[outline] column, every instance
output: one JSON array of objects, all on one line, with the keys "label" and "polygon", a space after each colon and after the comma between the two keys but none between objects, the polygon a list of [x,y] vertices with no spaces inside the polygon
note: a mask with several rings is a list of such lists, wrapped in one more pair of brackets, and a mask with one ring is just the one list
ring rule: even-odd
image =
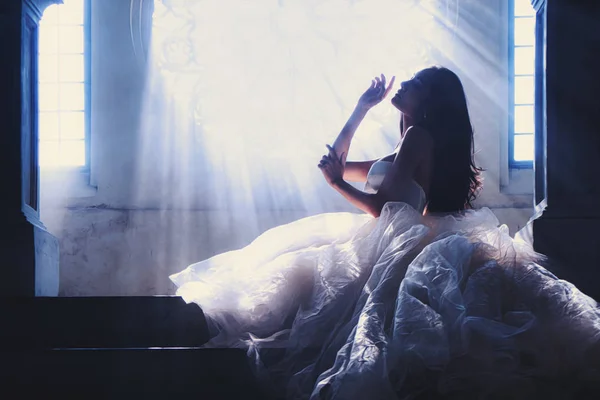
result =
[{"label": "column", "polygon": [[0,65],[0,118],[2,129],[0,137],[0,167],[2,171],[2,192],[0,203],[2,222],[0,245],[0,296],[54,296],[58,294],[58,240],[49,234],[39,219],[39,180],[38,149],[37,80],[38,26],[43,10],[49,5],[62,0],[4,0],[0,6],[0,50],[3,61]]},{"label": "column", "polygon": [[587,294],[600,301],[600,174],[600,75],[597,68],[600,63],[600,3],[582,0],[532,0],[538,12],[538,40],[536,96],[536,148],[535,177],[536,201],[541,215],[533,221],[533,242],[536,250],[547,255],[558,264],[557,275],[572,282]]}]

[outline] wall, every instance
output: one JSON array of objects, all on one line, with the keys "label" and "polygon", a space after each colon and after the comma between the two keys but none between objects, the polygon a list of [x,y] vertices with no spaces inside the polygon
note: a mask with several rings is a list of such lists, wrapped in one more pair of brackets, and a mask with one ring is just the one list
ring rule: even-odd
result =
[{"label": "wall", "polygon": [[[305,212],[290,210],[265,210],[258,212],[255,225],[246,227],[244,217],[222,211],[206,209],[161,209],[134,202],[135,151],[140,135],[139,117],[144,93],[145,68],[132,50],[129,25],[129,4],[120,0],[105,0],[92,3],[92,148],[91,177],[76,171],[42,171],[42,219],[50,231],[59,238],[61,249],[60,280],[60,295],[71,296],[173,294],[174,288],[167,276],[190,264],[218,253],[245,245],[265,229],[303,217]],[[477,205],[491,207],[502,223],[507,224],[513,233],[525,224],[531,214],[531,176],[528,171],[509,171],[507,165],[506,133],[507,129],[506,102],[506,1],[496,0],[487,2],[460,2],[462,9],[457,31],[460,36],[478,41],[485,54],[469,46],[456,47],[451,58],[466,60],[467,65],[451,65],[459,70],[472,71],[473,59],[485,60],[475,70],[474,79],[463,78],[468,94],[478,147],[477,162],[485,168],[485,188]],[[340,202],[330,208],[341,211]]]}]

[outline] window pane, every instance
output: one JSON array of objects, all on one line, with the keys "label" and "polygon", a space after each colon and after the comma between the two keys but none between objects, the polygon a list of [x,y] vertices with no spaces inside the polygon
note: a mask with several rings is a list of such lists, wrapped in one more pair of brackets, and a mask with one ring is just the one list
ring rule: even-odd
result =
[{"label": "window pane", "polygon": [[515,135],[514,140],[514,161],[532,161],[534,157],[534,135]]},{"label": "window pane", "polygon": [[39,79],[40,82],[57,82],[58,78],[58,57],[55,55],[39,55],[39,63],[38,67]]},{"label": "window pane", "polygon": [[532,45],[532,47],[516,47],[514,50],[514,73],[518,75],[534,74],[535,60],[535,49]]},{"label": "window pane", "polygon": [[39,30],[39,54],[54,54],[58,53],[58,27],[54,26],[42,26]]},{"label": "window pane", "polygon": [[84,5],[85,1],[83,0],[64,0],[63,2],[62,9],[65,10],[69,10],[73,12],[77,12],[83,14],[84,10]]},{"label": "window pane", "polygon": [[83,83],[79,84],[61,84],[60,87],[59,97],[60,105],[60,110],[67,111],[77,111],[84,110],[84,84]]},{"label": "window pane", "polygon": [[62,55],[60,58],[60,81],[65,82],[84,82],[84,59],[83,55]]},{"label": "window pane", "polygon": [[515,45],[535,45],[535,18],[515,18],[514,23],[514,37]]},{"label": "window pane", "polygon": [[40,22],[40,26],[48,25],[53,24],[57,24],[58,22],[58,5],[51,5],[46,8],[46,9],[43,14],[42,18]]},{"label": "window pane", "polygon": [[83,25],[83,18],[84,16],[82,12],[75,11],[66,9],[60,11],[60,25]]},{"label": "window pane", "polygon": [[59,141],[39,141],[39,162],[40,166],[55,166],[59,165]]},{"label": "window pane", "polygon": [[516,106],[514,114],[514,133],[534,133],[535,129],[535,119],[534,106]]},{"label": "window pane", "polygon": [[519,76],[514,79],[515,104],[533,104],[535,99],[535,94],[534,89],[535,85],[533,76]]},{"label": "window pane", "polygon": [[60,113],[60,127],[61,139],[72,139],[83,140],[85,137],[85,123],[84,112],[69,112],[65,113]]},{"label": "window pane", "polygon": [[64,4],[49,6],[46,10],[40,23],[39,50],[40,54],[39,63],[39,156],[40,166],[85,166],[85,132],[86,128],[85,103],[85,70],[84,47],[84,15],[85,0],[64,0]]},{"label": "window pane", "polygon": [[60,15],[59,20],[61,25],[83,25],[84,21],[84,9],[83,11],[84,4],[84,0],[72,0],[70,1],[65,1],[64,4],[60,8]]},{"label": "window pane", "polygon": [[531,4],[531,0],[514,0],[514,15],[517,16],[531,16],[535,15],[535,12],[533,7]]},{"label": "window pane", "polygon": [[74,54],[80,54],[84,52],[84,43],[83,26],[61,26],[59,30],[59,35],[60,53],[65,54],[65,53]]},{"label": "window pane", "polygon": [[53,84],[45,83],[39,85],[39,110],[41,111],[58,110],[58,84]]},{"label": "window pane", "polygon": [[59,118],[57,113],[51,112],[43,112],[39,114],[39,138],[41,141],[54,140],[59,140]]},{"label": "window pane", "polygon": [[83,140],[79,140],[75,141],[67,140],[68,141],[63,140],[61,143],[60,154],[60,164],[64,166],[81,166],[85,165],[85,146]]}]

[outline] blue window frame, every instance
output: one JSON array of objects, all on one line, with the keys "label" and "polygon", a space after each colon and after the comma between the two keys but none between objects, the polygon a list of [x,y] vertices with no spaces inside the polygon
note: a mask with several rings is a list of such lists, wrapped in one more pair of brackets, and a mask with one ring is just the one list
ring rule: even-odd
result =
[{"label": "blue window frame", "polygon": [[535,110],[534,106],[535,92],[535,30],[536,16],[530,0],[511,0],[509,8],[509,163],[511,167],[531,168],[533,166],[534,152]]},{"label": "blue window frame", "polygon": [[40,22],[39,35],[39,161],[40,167],[77,167],[88,168],[90,159],[89,142],[90,120],[90,0],[64,0],[64,4],[48,6]]}]

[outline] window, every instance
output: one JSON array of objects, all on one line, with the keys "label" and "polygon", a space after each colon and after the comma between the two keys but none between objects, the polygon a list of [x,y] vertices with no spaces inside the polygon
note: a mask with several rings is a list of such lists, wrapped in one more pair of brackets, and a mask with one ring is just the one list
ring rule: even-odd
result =
[{"label": "window", "polygon": [[52,5],[47,8],[40,22],[39,40],[39,162],[41,167],[87,167],[89,163],[88,139],[89,133],[89,63],[89,0],[65,0],[63,5]]},{"label": "window", "polygon": [[530,0],[513,0],[509,12],[510,25],[509,50],[509,106],[510,116],[509,149],[510,163],[512,167],[531,167],[534,156],[535,113],[534,108],[535,86],[535,13]]}]

